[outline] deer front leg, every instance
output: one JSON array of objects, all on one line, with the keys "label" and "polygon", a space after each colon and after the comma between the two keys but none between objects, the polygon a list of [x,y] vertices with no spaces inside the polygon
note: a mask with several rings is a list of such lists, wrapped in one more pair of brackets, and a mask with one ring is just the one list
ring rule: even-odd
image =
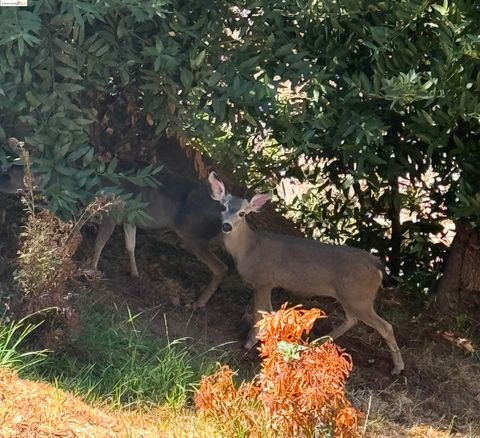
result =
[{"label": "deer front leg", "polygon": [[249,333],[248,339],[244,345],[244,348],[248,350],[252,348],[258,341],[257,339],[258,329],[256,326],[257,322],[262,318],[260,311],[272,312],[273,310],[271,302],[271,286],[263,286],[265,287],[256,288],[254,294],[254,303],[253,324]]},{"label": "deer front leg", "polygon": [[208,241],[195,241],[193,242],[185,242],[187,248],[200,260],[207,265],[212,273],[212,277],[209,283],[194,304],[194,308],[203,308],[217,289],[225,276],[228,270],[226,266],[210,249]]}]

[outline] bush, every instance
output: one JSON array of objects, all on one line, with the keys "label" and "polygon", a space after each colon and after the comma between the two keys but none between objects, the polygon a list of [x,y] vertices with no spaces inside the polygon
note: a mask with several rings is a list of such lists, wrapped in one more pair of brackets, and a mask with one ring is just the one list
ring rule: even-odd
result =
[{"label": "bush", "polygon": [[31,171],[29,155],[22,142],[17,142],[24,164],[24,177],[25,193],[22,198],[27,214],[26,221],[21,234],[18,253],[17,266],[14,276],[20,291],[19,304],[19,312],[24,315],[46,318],[43,328],[47,337],[45,341],[51,347],[61,343],[65,336],[64,328],[74,328],[79,326],[79,316],[68,301],[67,282],[75,276],[77,269],[72,257],[75,253],[82,240],[80,230],[84,223],[93,217],[108,210],[117,201],[98,198],[86,207],[78,220],[65,222],[46,209],[39,211],[36,206],[37,198],[34,178]]},{"label": "bush", "polygon": [[279,311],[271,314],[265,313],[259,324],[260,355],[262,359],[261,371],[251,383],[242,383],[237,390],[233,382],[234,373],[228,366],[222,366],[214,375],[204,377],[196,394],[195,401],[198,410],[215,421],[221,432],[228,436],[312,437],[319,433],[323,436],[350,437],[356,436],[359,413],[350,405],[345,395],[345,382],[352,368],[351,358],[329,339],[322,343],[302,341],[303,335],[309,333],[316,319],[325,315],[318,309],[304,310],[298,306],[287,309],[285,304]]}]

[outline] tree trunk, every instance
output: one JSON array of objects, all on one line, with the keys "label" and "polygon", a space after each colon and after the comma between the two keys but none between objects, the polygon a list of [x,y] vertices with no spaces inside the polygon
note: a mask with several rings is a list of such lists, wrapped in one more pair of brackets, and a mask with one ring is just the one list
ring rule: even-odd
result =
[{"label": "tree trunk", "polygon": [[391,232],[390,249],[388,257],[388,263],[387,265],[390,271],[390,276],[395,277],[399,276],[400,270],[400,258],[402,238],[402,232],[400,214],[399,186],[398,177],[396,176],[389,181],[391,193],[391,200],[388,212],[388,216],[391,221]]},{"label": "tree trunk", "polygon": [[478,309],[480,302],[480,234],[479,229],[473,229],[467,221],[460,220],[456,224],[456,234],[443,270],[443,274],[438,283],[436,305],[439,311],[445,313],[462,309],[468,309],[474,307]]}]

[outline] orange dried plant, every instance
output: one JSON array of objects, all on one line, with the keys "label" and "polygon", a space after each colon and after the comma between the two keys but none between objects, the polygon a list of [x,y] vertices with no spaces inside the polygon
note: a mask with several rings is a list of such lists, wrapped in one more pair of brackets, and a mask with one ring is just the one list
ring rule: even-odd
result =
[{"label": "orange dried plant", "polygon": [[[356,436],[358,431],[358,412],[350,405],[345,394],[345,382],[352,368],[351,358],[330,340],[323,342],[309,342],[304,339],[304,335],[310,332],[316,320],[326,315],[319,309],[304,309],[299,306],[288,308],[285,303],[279,311],[271,313],[264,313],[262,319],[257,325],[259,329],[260,353],[262,360],[261,371],[252,383],[243,383],[237,391],[233,381],[234,372],[225,366],[212,376],[204,377],[195,398],[196,405],[199,410],[215,418],[224,432],[230,423],[230,434],[238,429],[239,420],[248,426],[246,436],[260,436],[285,437],[314,436],[322,431],[343,438]],[[231,424],[232,417],[235,419],[235,426]]]},{"label": "orange dried plant", "polygon": [[[237,388],[234,382],[235,373],[228,366],[224,365],[219,367],[215,374],[203,377],[200,386],[195,394],[195,405],[198,410],[214,420],[220,432],[228,436],[241,433],[260,438],[259,429],[260,420],[267,421],[264,412],[258,401],[259,387],[251,383],[244,382]],[[262,420],[258,416],[263,416]]]}]

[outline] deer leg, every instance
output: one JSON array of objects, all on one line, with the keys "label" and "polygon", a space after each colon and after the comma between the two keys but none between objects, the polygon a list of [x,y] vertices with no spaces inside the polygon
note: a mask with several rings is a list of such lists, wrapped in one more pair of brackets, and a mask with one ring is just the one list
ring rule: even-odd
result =
[{"label": "deer leg", "polygon": [[189,242],[185,241],[186,247],[190,251],[201,261],[206,264],[212,273],[212,277],[209,283],[199,297],[194,305],[195,308],[203,308],[217,289],[225,276],[228,270],[227,266],[212,252],[207,241],[199,241]]},{"label": "deer leg", "polygon": [[135,255],[136,237],[136,226],[128,223],[123,224],[124,229],[125,241],[126,248],[129,256],[130,264],[130,272],[133,277],[139,277],[139,275],[136,263]]},{"label": "deer leg", "polygon": [[404,368],[404,364],[401,353],[396,341],[392,325],[379,316],[371,306],[368,312],[357,316],[359,319],[369,326],[375,329],[385,340],[390,350],[394,366],[391,374],[399,374]]},{"label": "deer leg", "polygon": [[256,288],[254,294],[254,302],[253,323],[252,327],[249,333],[248,338],[244,346],[245,349],[250,349],[258,342],[257,338],[258,330],[257,323],[262,317],[260,311],[272,312],[273,310],[271,302],[271,287],[269,286],[260,288]]},{"label": "deer leg", "polygon": [[94,270],[98,270],[98,264],[101,253],[105,245],[109,239],[115,227],[116,223],[111,217],[107,216],[102,221],[99,228],[96,238],[94,246],[94,252],[92,260],[91,265]]},{"label": "deer leg", "polygon": [[334,340],[342,335],[356,325],[358,321],[359,320],[347,312],[345,312],[346,319],[343,323],[331,331],[327,336],[331,337]]}]

